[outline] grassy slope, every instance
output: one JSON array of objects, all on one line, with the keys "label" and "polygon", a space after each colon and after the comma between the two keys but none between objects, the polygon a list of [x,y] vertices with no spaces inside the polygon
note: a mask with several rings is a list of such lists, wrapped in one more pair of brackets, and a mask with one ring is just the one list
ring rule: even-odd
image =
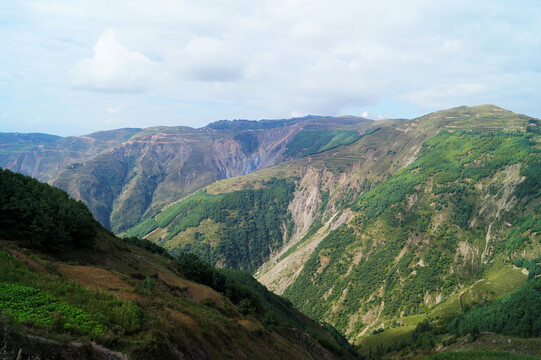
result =
[{"label": "grassy slope", "polygon": [[[359,198],[358,205],[354,205],[359,214],[348,230],[333,233],[321,243],[295,284],[284,293],[303,309],[318,317],[325,316],[343,331],[351,331],[351,322],[340,323],[345,317],[361,308],[360,300],[365,302],[375,297],[373,308],[384,300],[387,308],[383,313],[409,313],[424,312],[425,300],[421,289],[438,296],[444,296],[475,276],[484,259],[478,252],[479,259],[466,260],[467,252],[463,260],[463,269],[453,268],[453,257],[459,246],[469,246],[484,251],[485,235],[490,223],[496,227],[495,218],[481,216],[481,197],[486,196],[486,192],[476,190],[471,181],[501,189],[500,183],[496,182],[496,170],[515,164],[526,156],[531,149],[518,137],[501,135],[500,145],[491,149],[494,139],[489,135],[471,135],[467,133],[450,133],[436,136],[427,143],[420,157],[413,163]],[[347,264],[360,250],[365,254],[358,266],[351,269]],[[487,154],[491,158],[480,167],[474,164]],[[318,299],[331,289],[326,303],[322,304]],[[454,186],[467,186],[462,193],[453,192]],[[506,149],[524,146],[524,152]],[[508,229],[500,229],[503,241]],[[474,218],[480,226],[473,227],[470,223]],[[504,241],[502,245],[506,248],[513,245]],[[499,251],[489,244],[492,253]],[[398,290],[401,294],[399,298],[394,295]],[[412,244],[425,244],[413,248]],[[308,278],[312,279],[314,286],[310,285]],[[482,169],[481,178],[476,172]],[[440,203],[445,206],[433,208]],[[405,257],[401,250],[408,251]],[[402,290],[394,289],[398,284]]]},{"label": "grassy slope", "polygon": [[[22,325],[11,325],[19,333],[51,339],[47,341],[77,348],[78,339],[91,339],[112,350],[129,354],[130,359],[154,357],[175,358],[174,351],[181,351],[188,358],[238,358],[246,355],[252,358],[288,358],[289,354],[308,359],[309,351],[301,345],[305,335],[293,329],[288,331],[298,333],[297,338],[284,338],[279,332],[266,329],[256,317],[241,315],[229,299],[207,287],[185,280],[176,271],[170,260],[150,253],[100,232],[96,249],[71,250],[62,255],[62,259],[20,248],[15,241],[0,241],[1,270],[0,282],[12,295],[9,305],[4,307],[4,315],[15,316]],[[334,340],[309,318],[301,317],[302,324],[332,344]],[[95,358],[99,358],[99,350],[93,350]],[[24,313],[28,306],[35,310]],[[18,344],[11,344],[16,353]],[[21,345],[29,340],[19,339]],[[3,323],[10,324],[4,318]]]},{"label": "grassy slope", "polygon": [[527,276],[522,271],[500,261],[495,261],[491,266],[484,271],[479,280],[472,284],[451,295],[435,306],[430,309],[427,313],[402,317],[396,321],[394,326],[400,325],[396,327],[392,327],[393,321],[392,317],[385,317],[381,319],[379,323],[386,329],[384,332],[374,335],[367,335],[361,338],[359,344],[364,353],[367,353],[370,349],[374,350],[379,346],[387,347],[395,343],[409,338],[418,323],[425,319],[432,321],[448,317],[453,314],[459,313],[464,306],[473,307],[480,299],[491,300],[500,297],[518,288],[525,283]]},{"label": "grassy slope", "polygon": [[[350,133],[357,133],[371,122],[360,119],[325,118],[293,121],[286,120],[277,122],[279,126],[265,127],[246,130],[242,126],[249,126],[241,122],[238,127],[232,122],[223,122],[224,128],[219,130],[208,127],[200,129],[194,129],[186,127],[155,127],[141,130],[117,146],[75,166],[71,166],[57,172],[53,183],[89,205],[95,217],[105,226],[118,233],[124,232],[174,202],[219,179],[253,171],[255,167],[264,167],[282,161],[282,152],[285,145],[299,129],[308,126],[322,133],[331,126],[348,129]],[[345,138],[339,141],[349,140]]]},{"label": "grassy slope", "polygon": [[[296,311],[288,301],[270,293],[254,279],[243,273],[223,273],[191,254],[174,259],[162,248],[153,243],[135,238],[122,240],[102,228],[92,217],[85,205],[72,199],[64,192],[27,176],[0,169],[0,322],[2,358],[14,357],[20,347],[18,358],[33,353],[42,357],[101,358],[112,352],[103,346],[126,353],[133,359],[160,358],[211,358],[266,357],[268,352],[278,360],[291,353],[300,358],[309,358],[315,354],[348,358],[350,350],[346,353],[336,342],[343,343],[343,339]],[[71,348],[74,352],[70,355],[61,354],[61,348]],[[100,345],[89,344],[90,339]],[[113,354],[116,359],[123,355]]]}]

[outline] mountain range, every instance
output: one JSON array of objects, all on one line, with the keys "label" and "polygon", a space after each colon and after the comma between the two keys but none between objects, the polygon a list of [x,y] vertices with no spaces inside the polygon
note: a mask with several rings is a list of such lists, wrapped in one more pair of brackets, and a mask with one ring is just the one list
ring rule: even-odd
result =
[{"label": "mountain range", "polygon": [[[489,105],[443,110],[410,120],[392,119],[373,121],[361,118],[311,116],[286,120],[218,121],[200,129],[173,127],[116,130],[75,137],[62,138],[43,134],[0,134],[0,166],[46,181],[84,202],[101,225],[132,240],[144,238],[178,256],[190,253],[219,268],[238,269],[249,272],[274,293],[285,296],[298,309],[313,318],[332,325],[366,356],[399,356],[413,356],[411,337],[421,333],[431,346],[426,348],[453,349],[459,336],[476,332],[469,317],[483,317],[483,306],[501,308],[508,306],[501,296],[538,297],[541,254],[541,121]],[[496,326],[497,318],[478,323],[486,342],[475,341],[485,348],[498,348],[498,336],[541,337],[539,313],[517,333]],[[541,355],[538,346],[532,343],[526,353]],[[450,330],[454,340],[441,337]]]}]

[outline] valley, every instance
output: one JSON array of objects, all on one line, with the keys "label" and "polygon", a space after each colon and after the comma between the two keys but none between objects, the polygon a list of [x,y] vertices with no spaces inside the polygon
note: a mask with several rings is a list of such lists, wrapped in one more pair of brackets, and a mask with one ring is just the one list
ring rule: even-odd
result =
[{"label": "valley", "polygon": [[[98,245],[106,252],[140,241],[160,246],[176,258],[192,254],[227,275],[230,268],[250,273],[266,288],[290,301],[291,306],[344,336],[362,356],[370,358],[419,358],[435,352],[459,351],[519,350],[525,356],[541,356],[541,316],[525,299],[540,300],[541,252],[541,121],[489,105],[441,110],[412,120],[390,119],[375,121],[352,117],[309,117],[286,120],[220,121],[199,129],[172,127],[115,130],[78,137],[59,138],[37,134],[19,135],[1,134],[0,166],[50,183],[85,203],[100,225],[125,238],[118,240],[100,229]],[[215,318],[218,323],[235,321],[257,330],[268,346],[275,341],[290,341],[286,330],[260,329],[264,314],[245,320],[236,310],[218,309],[227,319]],[[159,269],[146,260],[143,278],[118,283],[117,296],[139,296],[135,284],[151,276],[159,283],[167,265]],[[505,312],[505,321],[514,327],[496,326],[502,319],[478,320]],[[217,288],[213,305],[202,300],[202,306],[216,307],[226,290]],[[74,282],[77,276],[70,278],[68,265],[57,264],[61,277]],[[323,335],[329,349],[338,346],[327,335]],[[94,264],[119,272],[121,268],[98,262]],[[298,331],[313,327],[292,321]],[[331,356],[355,356],[337,349]],[[521,302],[523,313],[508,311]],[[43,258],[37,262],[46,267],[51,260]],[[223,357],[228,358],[238,351],[237,347]],[[287,345],[300,351],[296,342]],[[531,317],[523,323],[524,311]],[[225,332],[245,332],[228,328]]]}]

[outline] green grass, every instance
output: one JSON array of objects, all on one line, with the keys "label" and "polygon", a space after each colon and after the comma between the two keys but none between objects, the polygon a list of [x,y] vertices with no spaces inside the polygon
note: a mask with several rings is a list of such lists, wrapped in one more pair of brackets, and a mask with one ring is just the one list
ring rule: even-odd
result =
[{"label": "green grass", "polygon": [[143,314],[141,309],[133,302],[121,300],[109,293],[83,288],[78,284],[66,281],[55,275],[48,275],[30,270],[25,264],[4,250],[0,250],[0,308],[19,322],[28,322],[38,326],[51,326],[53,321],[62,324],[61,328],[75,332],[94,336],[98,336],[113,329],[131,334],[139,330],[143,321]]},{"label": "green grass", "polygon": [[381,333],[373,335],[368,335],[363,337],[359,343],[362,353],[367,354],[371,350],[373,351],[380,346],[386,348],[391,345],[409,339],[415,329],[416,325],[411,325],[396,327],[397,328],[386,329]]},{"label": "green grass", "polygon": [[407,326],[416,325],[421,322],[427,318],[427,314],[420,314],[416,315],[413,315],[407,316],[397,319],[399,322]]},{"label": "green grass", "polygon": [[433,318],[441,317],[449,314],[461,312],[461,306],[467,305],[471,306],[480,301],[494,299],[517,289],[526,281],[526,275],[522,274],[521,269],[514,269],[512,265],[505,264],[500,260],[496,260],[493,264],[488,267],[483,274],[481,279],[468,287],[466,287],[459,293],[455,293],[431,309],[429,316]]},{"label": "green grass", "polygon": [[355,131],[309,131],[303,130],[297,134],[291,142],[287,145],[285,154],[289,156],[294,156],[303,157],[332,149],[342,145],[349,145],[356,141],[363,136]]},{"label": "green grass", "polygon": [[520,269],[516,269],[512,266],[508,264],[504,264],[501,260],[496,260],[493,265],[486,270],[484,274],[486,281],[479,282],[478,284],[473,286],[473,288],[479,288],[479,289],[491,292],[496,297],[498,297],[515,290],[526,282],[526,275],[523,274]]},{"label": "green grass", "polygon": [[125,237],[142,237],[149,234],[150,233],[158,227],[158,225],[155,219],[151,217],[152,218],[148,218],[142,222],[130,229],[125,233]]},{"label": "green grass", "polygon": [[76,308],[58,300],[41,290],[34,288],[25,286],[2,283],[0,283],[0,308],[4,313],[9,315],[15,320],[20,323],[31,323],[42,326],[49,327],[55,325],[67,330],[72,330],[83,334],[98,335],[102,335],[104,331],[103,327],[93,320],[91,316],[80,309]]},{"label": "green grass", "polygon": [[474,350],[470,351],[454,351],[435,354],[422,358],[424,360],[532,360],[539,359],[538,357],[534,356],[517,354],[506,352],[490,350]]}]

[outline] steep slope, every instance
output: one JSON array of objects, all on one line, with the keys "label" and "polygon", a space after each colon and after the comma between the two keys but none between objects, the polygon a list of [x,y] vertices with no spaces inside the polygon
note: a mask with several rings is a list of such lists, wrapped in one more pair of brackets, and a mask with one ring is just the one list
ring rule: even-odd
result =
[{"label": "steep slope", "polygon": [[[2,169],[0,176],[2,202],[0,209],[2,232],[0,240],[0,344],[2,358],[127,359],[315,359],[353,359],[352,355],[338,344],[348,344],[340,336],[296,311],[288,301],[269,292],[248,275],[237,272],[222,272],[188,254],[174,260],[161,248],[151,243],[134,239],[127,242],[114,237],[93,221],[94,232],[72,232],[65,234],[65,241],[60,251],[55,237],[35,242],[36,235],[4,225],[23,221],[26,214],[57,224],[64,220],[62,211],[54,211],[56,206],[68,211],[73,208],[89,216],[89,210],[60,191],[27,177]],[[87,226],[85,222],[74,227]]]},{"label": "steep slope", "polygon": [[[72,196],[86,203],[100,223],[118,233],[123,232],[167,205],[197,190],[218,180],[248,174],[256,170],[276,165],[285,159],[304,155],[296,152],[289,153],[287,145],[293,140],[298,149],[303,149],[304,143],[318,151],[353,141],[371,125],[372,121],[360,118],[348,117],[335,118],[310,116],[287,120],[239,121],[220,121],[201,129],[194,129],[186,127],[160,127],[144,129],[124,129],[97,133],[86,136],[50,139],[40,144],[37,139],[26,143],[19,143],[20,137],[4,134],[6,138],[5,151],[0,152],[0,166],[46,181],[66,191]],[[316,135],[330,128],[336,132],[322,139]],[[308,143],[299,142],[296,136],[308,132]]]},{"label": "steep slope", "polygon": [[[541,279],[532,278],[517,289],[493,301],[486,300],[456,316],[434,317],[427,317],[418,324],[412,332],[397,334],[399,328],[389,329],[379,328],[363,342],[363,346],[367,346],[371,343],[371,357],[380,358],[410,358],[414,355],[421,353],[425,355],[436,353],[426,359],[535,359],[541,357],[541,317],[539,305],[541,294]],[[388,340],[394,337],[394,341]]]},{"label": "steep slope", "polygon": [[[352,336],[361,329],[367,330],[382,317],[397,317],[422,313],[476,278],[486,263],[500,255],[507,257],[529,248],[534,254],[541,251],[537,226],[539,215],[534,208],[540,201],[529,197],[520,198],[522,177],[541,157],[525,136],[511,134],[478,134],[462,132],[442,132],[425,142],[419,156],[413,163],[363,194],[350,205],[354,213],[350,223],[335,230],[322,240],[306,262],[300,275],[283,294],[314,317],[325,319]],[[525,209],[527,200],[533,208]]]},{"label": "steep slope", "polygon": [[[290,298],[293,303],[312,316],[331,323],[355,342],[361,342],[361,337],[378,328],[408,330],[429,313],[438,316],[459,311],[465,303],[499,296],[519,286],[525,281],[509,262],[522,256],[529,260],[541,255],[540,232],[540,163],[541,123],[537,120],[489,105],[474,107],[462,107],[434,113],[409,121],[391,120],[378,122],[355,142],[323,151],[307,151],[319,138],[298,151],[302,157],[242,177],[219,181],[204,189],[206,196],[223,198],[272,188],[272,183],[295,184],[295,190],[287,207],[280,209],[281,241],[256,248],[268,261],[261,265],[261,257],[241,253],[238,262],[248,270],[260,265],[257,278],[271,289]],[[238,266],[221,260],[227,253],[220,248],[225,221],[211,214],[214,208],[237,217],[235,210],[216,206],[202,198],[195,208],[192,199],[188,198],[175,205],[177,209],[207,209],[193,224],[188,223],[189,211],[174,213],[180,227],[156,226],[147,229],[141,224],[133,233],[173,248],[194,251],[219,265]],[[255,223],[248,213],[239,217],[242,226]],[[230,243],[239,246],[253,241],[234,238]],[[504,274],[490,281],[486,272]],[[502,286],[506,276],[516,280],[507,286]],[[310,134],[306,134],[296,141],[301,144]],[[165,216],[167,210],[163,210],[154,219]],[[174,234],[175,242],[170,242],[169,234]]]}]

